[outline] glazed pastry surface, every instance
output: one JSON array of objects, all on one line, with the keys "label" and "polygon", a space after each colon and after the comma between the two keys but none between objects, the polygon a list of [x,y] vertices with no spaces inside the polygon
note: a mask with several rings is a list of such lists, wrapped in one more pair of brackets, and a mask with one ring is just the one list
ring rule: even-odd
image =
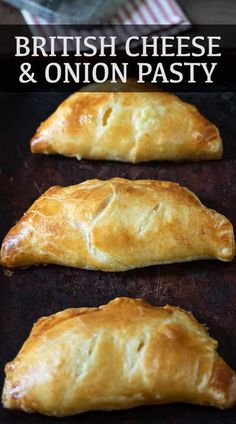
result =
[{"label": "glazed pastry surface", "polygon": [[139,180],[133,181],[120,178],[115,178],[106,181],[89,180],[77,185],[66,187],[52,187],[39,198],[9,232],[3,242],[1,250],[1,264],[8,267],[26,266],[51,263],[94,270],[111,271],[123,271],[134,268],[166,263],[216,258],[225,261],[233,260],[234,254],[234,237],[232,225],[223,215],[205,207],[193,193],[175,183],[152,180]]},{"label": "glazed pastry surface", "polygon": [[159,404],[173,402],[186,402],[210,405],[222,408],[234,406],[236,399],[236,379],[233,371],[216,352],[217,342],[209,336],[205,328],[196,321],[191,314],[176,307],[168,306],[157,308],[144,303],[140,300],[125,298],[118,298],[99,308],[90,308],[68,309],[46,318],[42,318],[35,324],[29,337],[14,360],[5,366],[6,376],[2,400],[5,408],[20,409],[26,411],[58,416],[65,416],[91,410],[108,410],[129,408],[145,404]]},{"label": "glazed pastry surface", "polygon": [[[91,159],[95,160],[102,159],[136,163],[144,161],[159,160],[195,160],[218,159],[222,156],[223,148],[218,129],[204,117],[200,113],[195,107],[181,100],[176,96],[170,93],[150,91],[150,84],[146,87],[147,92],[135,92],[131,90],[137,89],[131,81],[128,85],[130,92],[99,92],[101,89],[100,84],[97,88],[98,92],[93,92],[94,84],[89,92],[80,91],[67,98],[49,118],[41,124],[31,141],[31,152],[36,153],[52,154],[56,153],[71,157]],[[109,85],[105,84],[104,90],[109,89]],[[146,88],[142,86],[142,91]]]}]

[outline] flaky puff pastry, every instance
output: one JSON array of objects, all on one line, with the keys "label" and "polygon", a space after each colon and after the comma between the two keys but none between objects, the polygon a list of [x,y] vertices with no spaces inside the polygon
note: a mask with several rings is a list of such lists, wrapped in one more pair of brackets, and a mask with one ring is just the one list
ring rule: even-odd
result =
[{"label": "flaky puff pastry", "polygon": [[3,242],[1,250],[1,264],[8,267],[25,266],[36,264],[51,263],[89,269],[99,269],[105,271],[123,271],[137,267],[159,264],[210,258],[216,258],[227,262],[234,257],[234,238],[232,225],[225,217],[205,207],[193,193],[175,183],[151,180],[141,180],[133,181],[120,178],[114,178],[106,181],[89,180],[77,185],[66,187],[52,187],[39,198],[24,215],[22,219],[10,230]]},{"label": "flaky puff pastry", "polygon": [[174,402],[186,402],[211,405],[221,408],[228,408],[236,403],[236,375],[216,352],[217,342],[209,336],[205,328],[196,321],[191,314],[176,307],[168,306],[156,308],[144,303],[140,300],[125,298],[118,298],[99,308],[90,308],[68,309],[46,318],[42,318],[35,324],[29,337],[14,360],[5,366],[6,376],[2,399],[5,407],[12,409],[21,409],[27,412],[37,412],[48,415],[63,416],[70,415],[90,410],[108,410],[129,408],[146,404],[160,404]]},{"label": "flaky puff pastry", "polygon": [[[182,101],[175,95],[163,92],[150,92],[150,84],[146,88],[147,92],[133,92],[138,87],[131,81],[126,88],[132,92],[93,92],[94,86],[93,84],[90,92],[77,92],[64,101],[58,108],[38,129],[31,141],[31,152],[36,153],[52,154],[56,153],[77,158],[96,159],[106,159],[136,163],[144,161],[159,160],[194,160],[219,159],[222,155],[223,148],[218,129],[198,112],[197,108]],[[104,90],[109,89],[109,85],[105,85]],[[143,91],[146,86],[141,85]],[[99,85],[98,90],[102,90]]]}]

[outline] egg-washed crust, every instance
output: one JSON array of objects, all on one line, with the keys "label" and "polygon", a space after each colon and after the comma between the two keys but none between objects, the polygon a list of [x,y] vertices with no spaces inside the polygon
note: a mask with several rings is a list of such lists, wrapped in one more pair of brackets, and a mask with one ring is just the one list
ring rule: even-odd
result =
[{"label": "egg-washed crust", "polygon": [[216,212],[205,207],[193,193],[175,183],[152,180],[128,180],[120,178],[114,178],[106,181],[89,180],[77,185],[66,187],[52,187],[37,200],[5,237],[1,250],[1,265],[8,267],[18,267],[50,263],[94,270],[111,271],[124,271],[133,268],[159,264],[215,258],[225,261],[233,260],[235,252],[233,228],[228,219]]},{"label": "egg-washed crust", "polygon": [[145,303],[139,299],[118,298],[99,308],[88,308],[68,309],[46,318],[42,318],[35,324],[29,337],[14,360],[5,366],[6,376],[2,398],[4,407],[57,416],[65,416],[91,410],[108,410],[129,408],[146,404],[158,404],[174,402],[186,402],[210,405],[225,409],[236,404],[236,377],[232,370],[216,352],[217,342],[209,336],[205,328],[196,321],[191,314],[177,307],[168,306],[156,308]]},{"label": "egg-washed crust", "polygon": [[218,129],[210,122],[193,106],[181,100],[175,95],[164,92],[150,92],[150,85],[147,86],[147,92],[133,92],[133,83],[131,82],[128,86],[132,92],[77,92],[66,99],[48,119],[40,125],[31,141],[31,152],[36,153],[52,154],[56,153],[71,157],[91,159],[95,160],[104,159],[135,163],[156,160],[167,160],[172,161],[218,159],[222,157],[223,148]]}]

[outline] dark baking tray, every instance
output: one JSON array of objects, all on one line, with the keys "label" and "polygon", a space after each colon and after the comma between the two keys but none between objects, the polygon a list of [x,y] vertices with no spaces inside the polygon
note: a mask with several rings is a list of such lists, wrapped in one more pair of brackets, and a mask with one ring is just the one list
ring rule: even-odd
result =
[{"label": "dark baking tray", "polygon": [[[64,308],[101,305],[118,296],[140,297],[155,305],[171,304],[180,306],[193,312],[197,319],[209,327],[211,335],[219,340],[219,351],[232,367],[236,370],[236,265],[235,260],[229,264],[216,261],[200,261],[191,263],[157,266],[120,273],[106,273],[74,269],[56,266],[38,267],[10,272],[0,268],[0,321],[1,325],[0,340],[0,366],[2,379],[4,364],[15,356],[35,320],[44,315],[48,315]],[[197,163],[154,163],[133,165],[122,163],[81,161],[55,156],[32,155],[29,150],[29,139],[40,122],[48,116],[66,95],[61,93],[20,93],[16,94],[1,94],[0,99],[0,132],[1,136],[0,157],[0,240],[39,195],[50,186],[74,184],[90,178],[99,178],[103,179],[119,176],[135,179],[151,178],[165,180],[172,180],[184,185],[195,192],[206,205],[224,214],[236,225],[236,93],[184,93],[181,97],[197,105],[202,112],[220,128],[225,148],[223,160]],[[64,423],[118,423],[199,424],[236,423],[236,408],[224,411],[211,408],[180,404],[152,407],[140,407],[132,410],[113,412],[94,412],[61,419],[45,417],[0,409],[0,424],[49,424],[57,422]]]}]

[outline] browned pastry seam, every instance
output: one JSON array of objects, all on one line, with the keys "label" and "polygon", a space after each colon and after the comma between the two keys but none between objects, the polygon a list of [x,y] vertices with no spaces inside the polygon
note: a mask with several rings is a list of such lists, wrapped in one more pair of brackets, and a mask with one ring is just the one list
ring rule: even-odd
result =
[{"label": "browned pastry seam", "polygon": [[146,92],[132,92],[136,87],[132,81],[129,85],[131,92],[78,92],[66,99],[46,121],[42,123],[31,140],[31,152],[36,153],[52,154],[56,153],[79,159],[84,158],[95,160],[104,159],[136,163],[144,161],[159,160],[173,160],[171,161],[218,159],[222,157],[223,148],[218,129],[204,117],[200,113],[197,108],[181,100],[175,95],[164,92],[151,92],[148,86]]},{"label": "browned pastry seam", "polygon": [[217,342],[209,336],[206,329],[195,320],[191,314],[177,307],[167,306],[157,308],[146,304],[139,299],[118,298],[99,308],[87,308],[69,309],[39,320],[34,326],[29,337],[14,360],[5,367],[6,376],[3,394],[3,403],[5,407],[13,409],[22,409],[28,412],[38,412],[49,415],[62,416],[69,415],[89,410],[101,410],[123,409],[145,404],[157,404],[173,402],[188,402],[226,408],[236,404],[236,375],[216,352]]},{"label": "browned pastry seam", "polygon": [[5,237],[1,250],[1,264],[8,267],[25,266],[50,263],[94,270],[99,269],[105,271],[124,271],[129,269],[157,264],[215,258],[226,261],[233,260],[235,249],[233,226],[223,215],[205,207],[193,193],[175,183],[151,180],[139,180],[133,181],[120,178],[115,178],[106,181],[90,180],[74,186],[64,187],[52,187],[37,200]]}]

